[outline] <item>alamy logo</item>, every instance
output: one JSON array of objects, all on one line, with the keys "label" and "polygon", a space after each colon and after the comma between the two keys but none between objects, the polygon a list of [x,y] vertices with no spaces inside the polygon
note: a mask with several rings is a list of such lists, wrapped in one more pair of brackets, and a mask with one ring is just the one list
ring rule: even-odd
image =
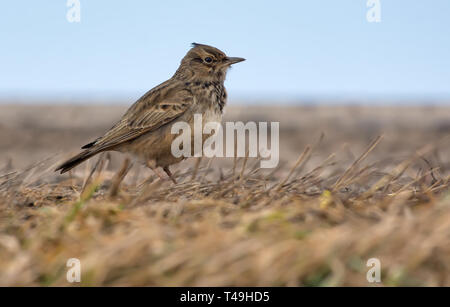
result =
[{"label": "alamy logo", "polygon": [[369,9],[367,12],[366,17],[367,21],[371,23],[373,22],[377,22],[377,23],[381,22],[381,5],[380,0],[368,0],[366,4]]},{"label": "alamy logo", "polygon": [[81,282],[81,264],[79,259],[75,258],[71,258],[67,260],[66,266],[70,268],[67,272],[66,277],[67,281],[71,283],[77,282]]},{"label": "alamy logo", "polygon": [[[203,123],[202,114],[194,114],[193,137],[190,124],[185,122],[177,122],[171,126],[171,134],[179,134],[173,141],[171,145],[171,151],[173,156],[177,158],[182,157],[188,158],[192,156],[197,157],[205,156],[209,158],[216,157],[245,157],[248,152],[248,157],[262,157],[260,164],[261,168],[274,168],[278,165],[279,159],[279,122],[270,122],[270,149],[268,140],[268,122],[259,122],[258,125],[254,122],[225,122],[226,139],[224,148],[224,130],[220,122],[209,122]],[[246,142],[246,135],[248,132],[248,148]],[[204,135],[209,135],[205,140]]]},{"label": "alamy logo", "polygon": [[81,5],[79,0],[67,0],[66,5],[69,9],[67,12],[66,17],[67,21],[71,23],[76,22],[78,23],[81,22]]},{"label": "alamy logo", "polygon": [[371,267],[368,271],[366,275],[366,278],[369,283],[377,283],[381,282],[381,263],[379,259],[377,258],[371,258],[366,262],[367,267]]}]

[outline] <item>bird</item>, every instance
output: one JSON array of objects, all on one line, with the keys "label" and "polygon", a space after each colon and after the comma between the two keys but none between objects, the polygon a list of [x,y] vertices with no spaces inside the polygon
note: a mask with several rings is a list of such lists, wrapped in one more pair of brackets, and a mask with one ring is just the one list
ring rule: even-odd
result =
[{"label": "bird", "polygon": [[192,47],[182,59],[178,68],[172,77],[147,92],[133,104],[129,108],[118,122],[102,136],[81,147],[83,151],[59,165],[55,170],[62,174],[72,169],[89,158],[106,151],[116,151],[134,156],[161,177],[156,168],[161,167],[170,179],[176,184],[176,181],[168,167],[181,161],[186,157],[175,157],[171,151],[171,143],[177,135],[171,133],[172,124],[182,121],[192,126],[194,121],[194,114],[201,114],[203,119],[203,126],[208,122],[220,122],[227,100],[227,93],[224,83],[228,69],[235,64],[246,60],[240,57],[229,57],[222,51],[212,46],[192,42]]}]

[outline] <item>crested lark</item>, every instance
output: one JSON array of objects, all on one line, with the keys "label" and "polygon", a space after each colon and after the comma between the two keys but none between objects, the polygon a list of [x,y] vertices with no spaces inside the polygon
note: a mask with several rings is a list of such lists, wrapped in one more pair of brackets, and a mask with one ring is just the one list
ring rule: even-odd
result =
[{"label": "crested lark", "polygon": [[171,126],[179,120],[193,125],[194,114],[203,114],[203,126],[207,122],[220,122],[227,97],[224,82],[227,70],[231,65],[246,60],[238,57],[228,57],[220,50],[211,46],[193,43],[193,47],[182,60],[180,65],[173,77],[152,89],[135,102],[115,125],[101,137],[82,147],[82,152],[58,166],[56,171],[67,172],[84,161],[101,152],[110,150],[133,154],[146,163],[146,165],[154,170],[158,167],[162,167],[169,177],[175,182],[168,166],[181,161],[184,157],[174,157],[171,152],[171,143],[177,135],[171,134]]}]

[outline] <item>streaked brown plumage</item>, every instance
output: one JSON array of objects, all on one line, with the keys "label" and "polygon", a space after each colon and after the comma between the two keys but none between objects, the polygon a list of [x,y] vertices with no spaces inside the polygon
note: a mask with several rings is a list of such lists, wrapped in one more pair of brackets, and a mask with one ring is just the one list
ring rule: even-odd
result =
[{"label": "streaked brown plumage", "polygon": [[220,50],[211,46],[193,43],[193,47],[182,60],[180,65],[173,77],[152,89],[145,94],[131,106],[118,123],[113,126],[105,135],[82,147],[83,151],[60,165],[55,171],[67,172],[84,161],[101,152],[108,151],[119,151],[133,154],[142,160],[151,168],[162,167],[167,174],[173,179],[168,166],[181,161],[184,157],[176,158],[171,154],[171,144],[176,135],[170,133],[172,124],[178,121],[183,121],[193,125],[193,118],[196,113],[203,115],[203,124],[210,121],[220,121],[227,97],[224,82],[227,70],[232,64],[244,61],[243,58],[228,57]]}]

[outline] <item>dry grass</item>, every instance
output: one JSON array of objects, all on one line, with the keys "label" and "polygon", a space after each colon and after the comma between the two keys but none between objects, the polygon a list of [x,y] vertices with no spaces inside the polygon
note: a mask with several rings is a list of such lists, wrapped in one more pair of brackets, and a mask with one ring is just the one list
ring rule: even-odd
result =
[{"label": "dry grass", "polygon": [[366,281],[367,259],[375,257],[381,260],[382,285],[450,286],[450,154],[449,124],[450,108],[442,107],[353,107],[227,108],[227,120],[280,121],[280,166],[273,170],[261,170],[256,159],[205,159],[180,164],[175,171],[179,184],[162,181],[143,167],[116,155],[106,155],[78,167],[74,173],[62,176],[53,173],[54,165],[64,157],[52,154],[59,151],[67,154],[104,132],[126,107],[106,107],[2,106],[0,112],[0,286],[23,285],[47,285],[70,286],[66,279],[66,261],[73,257],[81,259],[82,285],[131,285],[248,286],[347,285],[372,286]]},{"label": "dry grass", "polygon": [[366,261],[373,257],[379,258],[382,266],[382,284],[390,286],[409,285],[431,286],[450,285],[450,203],[448,165],[440,165],[433,153],[442,149],[443,144],[425,146],[396,164],[382,159],[370,163],[365,161],[382,138],[376,138],[351,164],[338,161],[333,154],[320,163],[312,165],[310,159],[320,145],[320,141],[306,148],[297,161],[270,171],[259,169],[257,159],[239,159],[228,167],[216,167],[213,160],[200,161],[176,174],[179,183],[175,185],[154,176],[146,179],[136,173],[139,168],[133,168],[122,181],[130,167],[127,160],[117,173],[107,170],[108,156],[101,157],[95,165],[70,176],[55,177],[51,171],[57,159],[51,158],[20,172],[3,171],[0,180],[0,285],[70,285],[66,280],[66,261],[73,257],[80,258],[82,266],[82,285],[219,286],[239,286],[370,285],[366,280]]}]

